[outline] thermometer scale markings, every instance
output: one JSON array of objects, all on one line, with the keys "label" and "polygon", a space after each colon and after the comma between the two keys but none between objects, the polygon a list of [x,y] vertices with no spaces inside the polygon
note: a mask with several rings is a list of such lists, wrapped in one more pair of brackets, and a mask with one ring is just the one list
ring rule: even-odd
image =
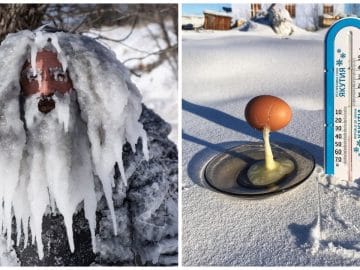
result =
[{"label": "thermometer scale markings", "polygon": [[351,30],[350,30],[348,34],[349,40],[348,39],[349,49],[349,53],[348,51],[349,59],[349,64],[348,68],[349,78],[349,85],[348,83],[349,89],[349,95],[350,115],[350,126],[348,130],[349,134],[348,139],[349,137],[349,147],[347,153],[349,153],[348,166],[348,180],[352,181],[352,151],[353,133],[351,129],[351,125],[353,124],[353,112],[352,114],[354,103],[354,98],[353,93],[354,95],[352,80],[353,62],[352,64],[353,46],[353,34]]}]

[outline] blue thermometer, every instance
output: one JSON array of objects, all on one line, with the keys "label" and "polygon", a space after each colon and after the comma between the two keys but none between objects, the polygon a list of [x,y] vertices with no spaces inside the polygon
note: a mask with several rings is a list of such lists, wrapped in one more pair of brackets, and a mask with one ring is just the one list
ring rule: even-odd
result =
[{"label": "blue thermometer", "polygon": [[360,178],[360,19],[356,18],[346,18],[338,21],[328,30],[325,40],[325,146],[325,173],[336,177],[342,180],[353,181]]}]

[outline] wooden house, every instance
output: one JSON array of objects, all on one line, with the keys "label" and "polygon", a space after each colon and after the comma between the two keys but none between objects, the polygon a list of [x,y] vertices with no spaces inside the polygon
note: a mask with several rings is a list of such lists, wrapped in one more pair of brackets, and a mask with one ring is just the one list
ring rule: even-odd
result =
[{"label": "wooden house", "polygon": [[221,30],[229,30],[231,27],[232,16],[228,14],[220,12],[217,12],[205,10],[203,13],[204,13],[204,29]]}]

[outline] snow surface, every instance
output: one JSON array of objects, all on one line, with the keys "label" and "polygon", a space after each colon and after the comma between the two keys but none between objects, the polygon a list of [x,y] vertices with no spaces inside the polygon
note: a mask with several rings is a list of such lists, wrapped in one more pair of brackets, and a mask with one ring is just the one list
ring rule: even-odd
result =
[{"label": "snow surface", "polygon": [[[95,239],[97,199],[94,186],[95,178],[99,178],[111,215],[113,226],[113,234],[117,234],[117,225],[112,196],[115,162],[119,167],[123,185],[127,186],[127,180],[123,165],[122,148],[125,143],[129,142],[134,153],[137,140],[142,138],[144,158],[148,160],[147,137],[139,118],[142,110],[140,94],[131,80],[127,69],[116,59],[114,53],[89,37],[60,33],[49,33],[23,31],[10,35],[2,42],[0,49],[0,72],[3,76],[0,82],[0,172],[2,176],[0,186],[0,196],[3,203],[0,209],[0,220],[2,224],[2,233],[7,237],[7,250],[11,249],[12,216],[16,218],[17,243],[24,232],[26,242],[30,228],[33,242],[37,244],[39,258],[43,258],[43,246],[41,238],[43,215],[48,212],[60,212],[64,218],[70,249],[74,250],[72,218],[80,203],[84,202],[85,215],[89,222],[94,252],[96,250]],[[18,96],[20,92],[19,75],[22,67],[26,60],[31,61],[34,67],[35,53],[45,47],[54,47],[58,53],[58,57],[64,68],[67,67],[75,89],[66,95],[55,94],[56,107],[54,111],[45,115],[39,112],[36,105],[39,97],[35,94],[24,101],[24,111],[20,109]]]},{"label": "snow surface", "polygon": [[[347,184],[328,177],[323,172],[324,117],[323,50],[324,30],[316,33],[297,31],[288,38],[282,38],[265,28],[261,27],[243,33],[236,29],[231,31],[219,31],[183,32],[183,196],[182,200],[183,212],[183,265],[248,265],[286,266],[313,265],[360,265],[360,183]],[[307,150],[315,157],[317,165],[313,173],[304,183],[285,193],[258,200],[247,200],[222,194],[211,190],[204,182],[202,175],[205,165],[214,155],[242,142],[261,140],[261,133],[253,129],[245,122],[244,109],[249,99],[262,94],[276,95],[289,103],[293,111],[293,118],[289,125],[278,132],[272,133],[270,138],[271,142],[281,141],[295,144]]]},{"label": "snow surface", "polygon": [[215,15],[224,17],[228,17],[232,18],[232,15],[224,12],[220,12],[209,10],[204,10],[203,13],[206,14]]},{"label": "snow surface", "polygon": [[194,29],[195,28],[199,28],[203,26],[204,25],[204,21],[205,19],[203,15],[199,16],[195,16],[187,15],[188,16],[183,15],[181,19],[182,21],[181,20],[182,25],[191,24],[193,24]]},{"label": "snow surface", "polygon": [[16,253],[14,249],[7,250],[7,240],[2,237],[0,237],[0,265],[3,266],[20,266],[20,263],[16,255]]}]

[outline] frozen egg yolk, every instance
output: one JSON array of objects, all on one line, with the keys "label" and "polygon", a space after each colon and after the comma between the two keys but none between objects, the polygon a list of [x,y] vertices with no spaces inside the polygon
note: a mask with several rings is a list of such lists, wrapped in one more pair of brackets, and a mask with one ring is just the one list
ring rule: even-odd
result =
[{"label": "frozen egg yolk", "polygon": [[262,130],[266,127],[270,129],[270,131],[275,131],[280,129],[286,126],[290,121],[292,117],[291,109],[287,103],[281,99],[277,97],[269,95],[262,95],[254,98],[248,103],[245,109],[245,117],[248,123],[253,127],[259,130]]}]

